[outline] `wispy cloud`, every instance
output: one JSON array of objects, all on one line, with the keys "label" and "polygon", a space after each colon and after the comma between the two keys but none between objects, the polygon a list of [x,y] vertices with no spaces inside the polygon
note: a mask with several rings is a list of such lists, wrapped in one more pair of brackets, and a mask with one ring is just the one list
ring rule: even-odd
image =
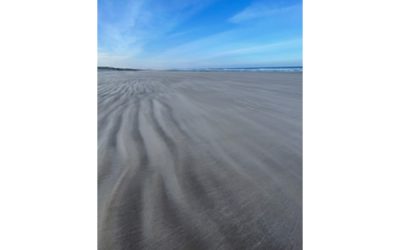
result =
[{"label": "wispy cloud", "polygon": [[270,3],[255,2],[230,18],[229,17],[229,21],[233,23],[238,23],[253,20],[253,19],[266,18],[276,15],[286,15],[291,12],[301,13],[301,3],[299,3],[288,5],[274,5]]},{"label": "wispy cloud", "polygon": [[[298,50],[299,52],[295,55],[297,59],[301,56],[301,38],[291,38],[284,40],[281,39],[277,40],[265,41],[262,43],[249,42],[244,39],[239,40],[241,32],[233,30],[228,32],[223,32],[198,40],[181,45],[167,50],[159,54],[144,61],[148,64],[157,68],[180,67],[221,67],[229,65],[243,65],[247,63],[246,57],[258,58],[258,62],[267,65],[271,59],[281,59],[279,53],[284,53],[288,51]],[[295,64],[299,65],[299,59]]]},{"label": "wispy cloud", "polygon": [[301,63],[301,4],[300,0],[283,0],[286,4],[274,5],[259,2],[251,3],[251,0],[242,0],[248,2],[244,9],[236,8],[225,10],[225,3],[218,0],[121,0],[117,1],[99,0],[98,26],[98,65],[105,66],[151,68],[192,67],[222,66],[236,64],[253,64],[258,63],[264,65],[280,64],[295,60]]},{"label": "wispy cloud", "polygon": [[202,1],[198,0],[190,0],[186,1],[180,0],[174,0],[166,2],[158,2],[154,0],[127,0],[122,4],[110,1],[101,1],[99,9],[99,44],[98,48],[99,52],[98,61],[99,64],[104,64],[109,61],[109,64],[124,64],[128,59],[135,60],[143,51],[143,47],[150,42],[158,39],[172,30],[178,25],[197,12],[206,6],[211,0]]}]

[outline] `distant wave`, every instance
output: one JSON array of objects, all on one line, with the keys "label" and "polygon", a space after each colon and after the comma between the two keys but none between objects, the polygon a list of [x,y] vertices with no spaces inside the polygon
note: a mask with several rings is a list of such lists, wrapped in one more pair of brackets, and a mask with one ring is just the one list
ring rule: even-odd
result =
[{"label": "distant wave", "polygon": [[170,71],[189,71],[210,72],[260,72],[301,72],[303,71],[303,67],[297,66],[295,67],[253,67],[233,68],[201,68],[181,69],[173,69]]}]

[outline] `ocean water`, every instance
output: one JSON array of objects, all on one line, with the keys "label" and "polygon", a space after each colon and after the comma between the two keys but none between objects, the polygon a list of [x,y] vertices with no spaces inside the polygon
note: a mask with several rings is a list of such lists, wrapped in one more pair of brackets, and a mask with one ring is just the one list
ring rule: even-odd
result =
[{"label": "ocean water", "polygon": [[304,67],[300,66],[294,66],[292,67],[253,67],[233,68],[199,68],[179,69],[173,69],[170,71],[186,71],[207,72],[302,72]]}]

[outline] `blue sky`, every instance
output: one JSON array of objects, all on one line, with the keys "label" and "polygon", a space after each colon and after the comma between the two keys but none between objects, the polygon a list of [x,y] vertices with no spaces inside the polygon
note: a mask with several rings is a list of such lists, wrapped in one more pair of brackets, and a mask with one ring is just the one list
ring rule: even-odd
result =
[{"label": "blue sky", "polygon": [[105,66],[164,69],[173,68],[230,67],[283,66],[302,66],[302,0],[161,0],[98,0],[98,66]]}]

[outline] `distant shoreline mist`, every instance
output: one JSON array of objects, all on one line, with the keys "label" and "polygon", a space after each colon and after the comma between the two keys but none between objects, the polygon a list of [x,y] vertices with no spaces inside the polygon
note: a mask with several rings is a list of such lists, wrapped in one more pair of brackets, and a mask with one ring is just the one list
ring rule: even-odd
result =
[{"label": "distant shoreline mist", "polygon": [[101,71],[140,71],[141,69],[125,68],[110,67],[106,66],[98,66],[97,69]]}]

